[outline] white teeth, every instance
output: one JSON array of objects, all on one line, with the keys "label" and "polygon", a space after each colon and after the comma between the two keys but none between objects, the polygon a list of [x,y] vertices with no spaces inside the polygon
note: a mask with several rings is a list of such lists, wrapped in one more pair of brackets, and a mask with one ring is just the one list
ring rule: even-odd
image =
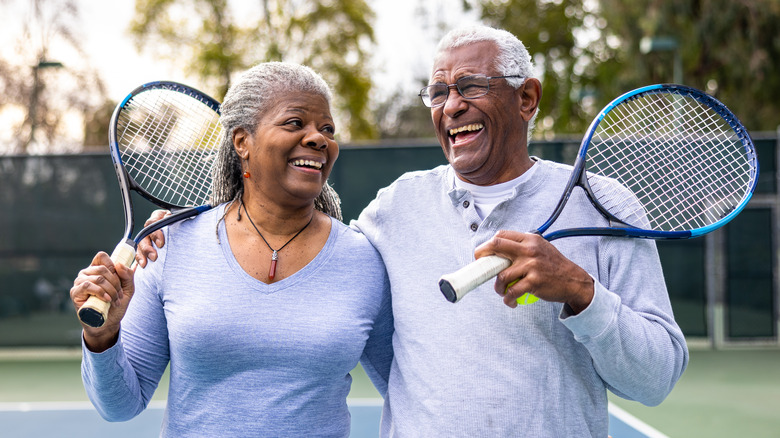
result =
[{"label": "white teeth", "polygon": [[298,159],[300,160],[295,160],[291,163],[295,166],[298,166],[311,167],[319,170],[322,169],[323,165],[322,163],[316,161],[306,160]]},{"label": "white teeth", "polygon": [[470,131],[475,131],[483,129],[484,126],[480,123],[475,123],[477,124],[471,124],[449,130],[449,135],[453,136],[461,132]]}]

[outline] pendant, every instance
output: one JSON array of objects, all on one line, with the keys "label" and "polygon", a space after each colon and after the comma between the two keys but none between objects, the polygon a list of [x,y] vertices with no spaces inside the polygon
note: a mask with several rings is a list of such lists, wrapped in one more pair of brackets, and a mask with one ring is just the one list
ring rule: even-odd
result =
[{"label": "pendant", "polygon": [[278,254],[277,250],[274,250],[272,256],[268,277],[272,280],[275,276],[275,272],[278,258]]}]

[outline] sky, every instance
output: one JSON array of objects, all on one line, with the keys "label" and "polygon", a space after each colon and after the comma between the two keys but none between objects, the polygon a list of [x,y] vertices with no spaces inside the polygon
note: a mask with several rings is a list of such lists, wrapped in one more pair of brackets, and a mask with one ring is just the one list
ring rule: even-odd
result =
[{"label": "sky", "polygon": [[[66,66],[87,63],[97,70],[108,88],[109,97],[118,101],[140,84],[155,80],[178,80],[198,88],[198,84],[166,60],[157,60],[147,53],[138,53],[128,31],[129,23],[134,11],[135,0],[77,0],[81,23],[76,27],[88,59],[79,59],[69,51],[53,49],[51,56]],[[431,29],[433,23],[423,23],[414,13],[419,4],[423,4],[453,26],[473,22],[473,18],[460,12],[460,0],[367,0],[376,12],[375,29],[378,48],[374,62],[375,78],[379,94],[386,94],[399,87],[411,87],[416,85],[414,78],[428,75],[436,37]],[[5,20],[0,33],[0,47],[10,47],[18,37],[30,0],[0,0],[0,11],[7,12],[20,18],[19,20]],[[260,0],[229,0],[234,9],[234,16],[249,19],[258,17]],[[0,48],[0,54],[8,55],[8,51],[4,52]]]}]

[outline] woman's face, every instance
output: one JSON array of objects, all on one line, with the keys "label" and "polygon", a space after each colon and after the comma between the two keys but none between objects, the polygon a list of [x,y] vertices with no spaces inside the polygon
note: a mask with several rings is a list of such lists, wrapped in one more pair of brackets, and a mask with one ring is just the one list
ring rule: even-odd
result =
[{"label": "woman's face", "polygon": [[244,180],[245,191],[251,195],[257,194],[280,205],[300,206],[311,203],[320,193],[338,156],[339,148],[334,138],[335,128],[328,102],[325,97],[317,93],[303,92],[287,95],[283,95],[262,111],[254,135],[238,129],[234,136],[234,145],[251,177]]}]

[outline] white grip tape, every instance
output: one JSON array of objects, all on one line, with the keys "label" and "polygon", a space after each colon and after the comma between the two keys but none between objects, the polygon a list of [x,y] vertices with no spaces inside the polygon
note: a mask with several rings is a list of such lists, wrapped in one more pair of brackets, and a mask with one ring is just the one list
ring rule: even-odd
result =
[{"label": "white grip tape", "polygon": [[[107,320],[111,302],[107,302],[94,296],[90,296],[79,310],[78,314],[84,323],[93,327],[100,327]],[[121,264],[129,268],[134,261],[135,255],[135,248],[126,242],[121,242],[114,250],[111,256],[112,261],[116,264]],[[100,316],[94,314],[99,312]]]},{"label": "white grip tape", "polygon": [[120,242],[116,247],[111,255],[112,261],[116,264],[118,263],[123,265],[129,269],[134,261],[136,251],[134,247],[126,242]]},{"label": "white grip tape", "polygon": [[487,256],[478,259],[455,272],[445,275],[440,278],[439,284],[447,283],[454,293],[454,302],[449,296],[448,299],[455,303],[472,290],[494,277],[500,272],[511,265],[511,261],[505,258],[497,256]]}]

